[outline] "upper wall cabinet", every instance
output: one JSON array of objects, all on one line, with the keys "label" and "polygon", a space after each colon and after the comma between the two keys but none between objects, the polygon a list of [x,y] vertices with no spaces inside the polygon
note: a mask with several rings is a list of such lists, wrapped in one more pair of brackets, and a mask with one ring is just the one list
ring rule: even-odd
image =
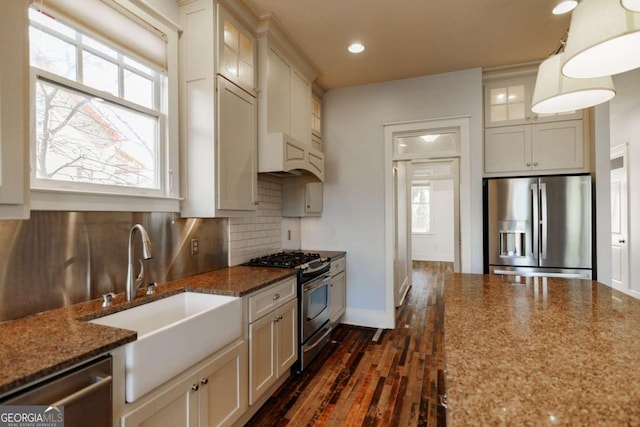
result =
[{"label": "upper wall cabinet", "polygon": [[180,16],[183,33],[180,40],[180,68],[181,154],[181,166],[184,201],[182,207],[182,215],[186,217],[229,217],[250,215],[256,210],[257,200],[257,106],[254,94],[255,68],[255,37],[214,0],[198,0],[181,5]]},{"label": "upper wall cabinet", "polygon": [[24,219],[29,217],[29,169],[28,165],[29,135],[29,85],[28,20],[27,13],[29,5],[29,0],[0,1],[0,219]]},{"label": "upper wall cabinet", "polygon": [[218,4],[217,9],[218,21],[217,25],[218,33],[217,39],[218,67],[218,72],[232,82],[242,88],[254,94],[256,82],[256,41],[254,36],[246,29],[222,6]]},{"label": "upper wall cabinet", "polygon": [[590,156],[589,124],[588,115],[581,110],[569,113],[537,115],[531,111],[531,103],[535,82],[535,73],[525,72],[514,76],[485,79],[484,86],[484,109],[485,123],[484,146],[484,176],[502,176],[577,173],[589,172],[591,167]]},{"label": "upper wall cabinet", "polygon": [[[259,73],[258,78],[259,114],[258,135],[259,153],[259,172],[287,172],[294,168],[311,173],[319,180],[324,180],[324,155],[317,147],[313,147],[311,142],[312,132],[312,82],[317,72],[289,40],[286,34],[272,18],[266,18],[261,21],[258,36],[258,53]],[[299,155],[292,156],[292,146]]]},{"label": "upper wall cabinet", "polygon": [[536,76],[534,74],[515,78],[490,81],[485,83],[484,102],[485,128],[535,123],[577,119],[582,117],[582,111],[559,114],[536,114],[531,111],[532,99]]},{"label": "upper wall cabinet", "polygon": [[260,64],[261,94],[266,102],[261,107],[261,119],[260,129],[264,130],[266,134],[273,133],[283,133],[291,136],[302,143],[310,144],[311,132],[311,124],[309,118],[311,114],[311,82],[294,65],[287,57],[282,50],[277,47],[275,42],[262,38],[260,42]]},{"label": "upper wall cabinet", "polygon": [[321,127],[322,121],[322,97],[314,91],[312,95],[311,104],[311,141],[312,147],[323,152],[322,135]]}]

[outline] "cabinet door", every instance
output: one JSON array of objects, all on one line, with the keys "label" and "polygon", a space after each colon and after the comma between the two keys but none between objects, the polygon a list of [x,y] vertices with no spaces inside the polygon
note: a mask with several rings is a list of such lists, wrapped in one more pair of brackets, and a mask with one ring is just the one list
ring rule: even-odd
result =
[{"label": "cabinet door", "polygon": [[199,395],[200,421],[199,427],[219,427],[232,425],[247,409],[248,388],[247,342],[243,340],[203,367],[198,374],[200,385]]},{"label": "cabinet door", "polygon": [[267,133],[280,132],[290,134],[290,68],[288,62],[274,50],[270,48],[268,49],[267,98]]},{"label": "cabinet door", "polygon": [[584,151],[583,124],[582,120],[575,120],[562,122],[539,124],[533,125],[532,132],[532,152],[533,166],[534,170],[539,171],[574,169],[582,169],[585,167],[584,160]]},{"label": "cabinet door", "polygon": [[224,7],[218,4],[217,8],[218,14],[218,44],[217,48],[218,56],[218,72],[234,83],[246,90],[253,93],[255,89],[256,42],[254,37],[235,19],[231,15]]},{"label": "cabinet door", "polygon": [[484,168],[486,173],[513,172],[531,169],[531,125],[522,125],[485,129],[484,152]]},{"label": "cabinet door", "polygon": [[330,299],[330,319],[332,323],[336,322],[344,313],[346,309],[346,274],[344,270],[331,278]]},{"label": "cabinet door", "polygon": [[311,123],[309,117],[311,117],[311,84],[300,74],[293,68],[290,73],[291,78],[290,83],[291,87],[290,114],[290,133],[293,138],[308,145],[311,145]]},{"label": "cabinet door", "polygon": [[311,183],[306,183],[305,200],[305,213],[322,213],[323,209],[323,183],[309,182]]},{"label": "cabinet door", "polygon": [[484,84],[485,94],[485,105],[484,109],[485,117],[485,128],[499,126],[525,124],[531,121],[531,102],[535,76],[528,76],[523,78],[511,79],[488,82]]},{"label": "cabinet door", "polygon": [[277,311],[278,344],[277,345],[277,364],[278,376],[283,375],[296,361],[298,357],[298,329],[297,298],[280,307]]},{"label": "cabinet door", "polygon": [[256,125],[256,107],[255,98],[225,79],[218,76],[218,139],[217,143],[218,185],[217,203],[220,210],[255,210],[257,197],[257,148]]},{"label": "cabinet door", "polygon": [[[322,136],[321,130],[322,116],[322,99],[318,96],[312,93],[311,114],[311,123],[312,135],[317,137],[321,144]],[[316,148],[320,150],[322,148]],[[312,140],[313,143],[313,137]]]},{"label": "cabinet door", "polygon": [[249,404],[253,404],[277,379],[276,354],[277,337],[276,326],[277,315],[274,311],[249,325]]},{"label": "cabinet door", "polygon": [[197,390],[193,390],[192,386],[197,385],[197,378],[194,376],[189,376],[169,387],[164,391],[122,417],[122,423],[123,427],[197,427],[198,423],[198,394]]}]

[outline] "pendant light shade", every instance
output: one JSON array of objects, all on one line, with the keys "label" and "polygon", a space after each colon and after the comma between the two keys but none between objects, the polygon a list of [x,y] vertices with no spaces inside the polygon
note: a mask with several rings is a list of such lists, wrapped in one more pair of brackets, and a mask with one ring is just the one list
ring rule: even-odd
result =
[{"label": "pendant light shade", "polygon": [[573,12],[565,52],[565,62],[562,67],[562,72],[565,76],[575,78],[590,78],[616,74],[640,67],[640,14],[631,12],[624,8],[619,1],[611,0],[583,0]]},{"label": "pendant light shade", "polygon": [[621,4],[627,9],[630,11],[635,12],[640,12],[640,0],[621,0]]},{"label": "pendant light shade", "polygon": [[559,113],[577,110],[590,107],[607,101],[616,96],[611,76],[586,79],[574,79],[566,77],[560,72],[564,57],[564,52],[552,56],[540,64],[537,77],[532,100],[532,111],[537,114],[550,113]]}]

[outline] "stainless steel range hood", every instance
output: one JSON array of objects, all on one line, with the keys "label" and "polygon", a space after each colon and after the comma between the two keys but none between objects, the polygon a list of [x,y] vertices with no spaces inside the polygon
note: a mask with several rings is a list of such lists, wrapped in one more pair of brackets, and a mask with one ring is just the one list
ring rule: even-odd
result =
[{"label": "stainless steel range hood", "polygon": [[259,142],[258,169],[259,173],[270,173],[279,176],[297,176],[307,173],[311,174],[321,181],[324,181],[324,154],[320,151],[311,147],[310,145],[299,141],[287,134],[283,133],[269,133]]}]

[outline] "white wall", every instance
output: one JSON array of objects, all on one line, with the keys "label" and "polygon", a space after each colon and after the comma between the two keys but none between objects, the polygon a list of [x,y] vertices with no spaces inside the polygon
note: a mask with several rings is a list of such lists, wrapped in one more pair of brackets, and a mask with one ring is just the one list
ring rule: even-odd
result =
[{"label": "white wall", "polygon": [[[467,205],[472,212],[482,212],[482,74],[480,68],[456,72],[333,90],[325,94],[323,104],[323,139],[325,154],[324,210],[321,218],[306,218],[301,221],[302,247],[307,248],[347,251],[347,308],[345,322],[370,326],[392,327],[393,313],[387,313],[386,290],[391,284],[385,283],[385,247],[392,242],[385,242],[385,190],[384,137],[383,124],[398,122],[470,115],[471,163],[470,182],[461,182],[461,186],[467,186],[471,195]],[[482,273],[482,215],[473,215],[470,231],[471,265],[470,272]]]},{"label": "white wall", "polygon": [[454,205],[453,179],[431,180],[432,192],[431,191],[432,226],[432,232],[428,234],[412,234],[412,259],[424,261],[441,261],[454,262]]},{"label": "white wall", "polygon": [[640,296],[640,263],[634,262],[640,253],[640,228],[634,220],[640,213],[640,69],[614,76],[614,81],[617,91],[617,95],[610,103],[610,109],[611,119],[610,124],[611,146],[628,142],[628,184],[629,198],[628,202],[629,214],[629,263],[630,268],[629,281],[630,290],[635,296]]}]

